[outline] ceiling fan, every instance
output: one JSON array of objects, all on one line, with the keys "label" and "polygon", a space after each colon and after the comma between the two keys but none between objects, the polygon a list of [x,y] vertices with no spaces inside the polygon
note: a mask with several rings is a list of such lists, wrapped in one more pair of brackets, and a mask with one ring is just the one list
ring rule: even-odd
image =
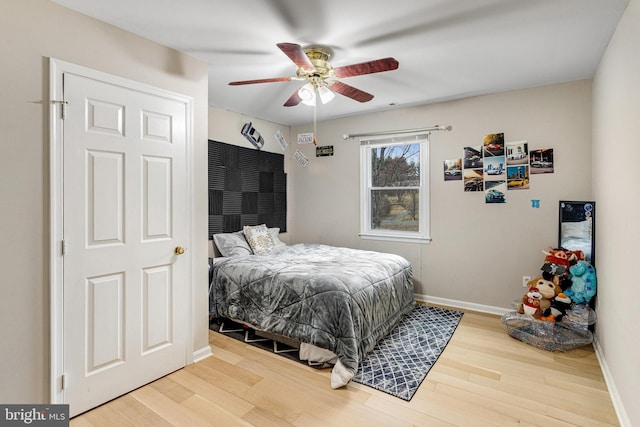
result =
[{"label": "ceiling fan", "polygon": [[306,81],[307,83],[294,92],[284,104],[287,108],[302,103],[308,105],[315,105],[316,92],[320,98],[323,104],[329,102],[335,96],[334,92],[350,98],[360,102],[368,102],[375,96],[335,79],[351,77],[388,71],[397,69],[399,64],[397,60],[391,57],[355,64],[333,68],[328,61],[332,53],[330,48],[318,46],[313,46],[305,48],[293,43],[280,43],[276,45],[292,60],[297,67],[296,77],[281,77],[229,82],[231,86],[252,84],[291,81]]}]

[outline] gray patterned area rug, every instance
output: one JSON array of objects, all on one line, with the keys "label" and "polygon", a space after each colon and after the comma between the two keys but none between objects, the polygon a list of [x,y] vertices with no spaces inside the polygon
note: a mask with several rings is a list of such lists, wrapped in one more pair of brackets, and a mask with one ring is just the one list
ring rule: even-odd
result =
[{"label": "gray patterned area rug", "polygon": [[462,318],[462,312],[429,306],[417,305],[413,311],[406,315],[397,327],[386,337],[378,343],[374,349],[361,364],[358,371],[354,377],[353,381],[387,393],[404,400],[410,401],[413,396],[448,343]]}]

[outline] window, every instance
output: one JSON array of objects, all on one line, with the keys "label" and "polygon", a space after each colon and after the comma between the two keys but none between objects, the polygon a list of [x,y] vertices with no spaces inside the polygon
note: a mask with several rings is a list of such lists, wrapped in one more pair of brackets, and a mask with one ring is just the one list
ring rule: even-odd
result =
[{"label": "window", "polygon": [[427,242],[431,239],[429,234],[428,177],[428,133],[417,134],[365,140],[361,141],[361,237],[374,239],[404,241],[418,241]]}]

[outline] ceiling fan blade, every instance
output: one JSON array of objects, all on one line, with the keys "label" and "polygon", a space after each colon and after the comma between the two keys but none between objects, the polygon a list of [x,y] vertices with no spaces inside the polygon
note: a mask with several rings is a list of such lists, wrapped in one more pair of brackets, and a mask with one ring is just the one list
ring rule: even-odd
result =
[{"label": "ceiling fan blade", "polygon": [[368,93],[349,85],[338,81],[334,81],[332,82],[328,82],[329,88],[333,91],[362,103],[370,101],[374,96]]},{"label": "ceiling fan blade", "polygon": [[311,62],[301,46],[297,44],[291,43],[278,43],[277,46],[295,63],[297,67],[309,71],[315,70],[314,66]]},{"label": "ceiling fan blade", "polygon": [[285,107],[289,107],[298,105],[302,100],[298,94],[298,90],[296,90],[287,101],[283,104]]},{"label": "ceiling fan blade", "polygon": [[260,79],[254,80],[236,81],[228,83],[228,85],[234,86],[239,85],[243,85],[261,83],[279,82],[290,81],[294,79],[290,77],[280,77],[278,78],[274,78]]},{"label": "ceiling fan blade", "polygon": [[398,68],[399,64],[397,60],[391,57],[375,60],[356,64],[334,68],[335,77],[343,78],[369,74],[394,70]]}]

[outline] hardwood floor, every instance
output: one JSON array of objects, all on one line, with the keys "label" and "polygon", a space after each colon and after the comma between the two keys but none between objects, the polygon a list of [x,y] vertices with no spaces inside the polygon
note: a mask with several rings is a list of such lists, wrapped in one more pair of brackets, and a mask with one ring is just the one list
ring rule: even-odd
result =
[{"label": "hardwood floor", "polygon": [[210,340],[214,356],[178,371],[71,420],[71,426],[369,426],[606,426],[619,425],[594,351],[590,346],[564,353],[551,353],[528,345],[507,336],[498,316],[467,312],[447,347],[411,401],[407,402],[359,384],[351,383],[343,389],[331,390],[329,370],[317,370],[210,331]]}]

